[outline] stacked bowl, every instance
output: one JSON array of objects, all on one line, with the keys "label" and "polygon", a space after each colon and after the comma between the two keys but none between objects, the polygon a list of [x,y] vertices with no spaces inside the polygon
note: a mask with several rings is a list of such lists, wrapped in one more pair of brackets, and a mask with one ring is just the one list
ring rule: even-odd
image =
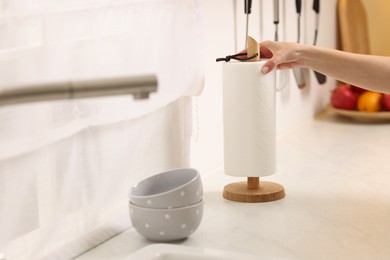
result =
[{"label": "stacked bowl", "polygon": [[129,208],[131,221],[136,231],[149,240],[164,242],[173,241],[183,239],[190,235],[199,227],[203,214],[203,190],[201,178],[199,173],[196,169],[190,168],[182,168],[161,173],[150,177],[134,185],[129,192]]}]

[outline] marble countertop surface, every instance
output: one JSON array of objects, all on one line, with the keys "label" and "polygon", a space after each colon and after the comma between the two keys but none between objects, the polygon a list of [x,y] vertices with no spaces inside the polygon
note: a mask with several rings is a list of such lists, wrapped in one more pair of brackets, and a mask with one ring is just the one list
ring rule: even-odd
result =
[{"label": "marble countertop surface", "polygon": [[[336,117],[332,115],[324,114],[313,120],[300,126],[279,138],[278,143],[277,161],[278,169],[277,173],[261,180],[277,182],[285,187],[286,197],[279,201],[264,203],[241,203],[225,200],[222,195],[224,185],[234,182],[246,180],[225,175],[222,170],[203,176],[205,206],[203,219],[199,229],[187,239],[177,243],[189,246],[202,247],[253,254],[264,260],[269,256],[291,259],[390,259],[390,123],[363,123]],[[76,258],[77,260],[124,259],[133,252],[151,243],[142,237],[131,228],[90,251]]]}]

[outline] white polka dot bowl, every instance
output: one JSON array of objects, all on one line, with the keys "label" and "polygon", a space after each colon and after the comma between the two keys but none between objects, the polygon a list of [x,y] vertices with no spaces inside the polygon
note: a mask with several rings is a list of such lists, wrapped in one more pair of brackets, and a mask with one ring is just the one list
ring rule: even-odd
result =
[{"label": "white polka dot bowl", "polygon": [[162,209],[183,207],[197,203],[201,201],[203,196],[203,190],[201,178],[199,173],[196,169],[190,168],[182,168],[168,171],[155,175],[143,180],[132,187],[129,193],[130,202],[135,205],[148,208],[158,208]]},{"label": "white polka dot bowl", "polygon": [[130,219],[136,231],[144,237],[150,240],[158,242],[167,242],[181,240],[186,238],[194,232],[199,226],[201,222],[203,214],[203,200],[193,205],[178,208],[166,209],[157,209],[140,207],[129,202]]}]

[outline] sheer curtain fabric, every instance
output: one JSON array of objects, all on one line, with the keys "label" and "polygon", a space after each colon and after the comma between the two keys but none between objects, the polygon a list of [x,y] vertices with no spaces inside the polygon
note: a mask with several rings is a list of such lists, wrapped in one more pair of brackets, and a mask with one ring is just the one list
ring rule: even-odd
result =
[{"label": "sheer curtain fabric", "polygon": [[62,101],[0,107],[0,229],[0,252],[4,253],[7,259],[69,259],[100,243],[131,225],[127,213],[127,192],[132,184],[146,177],[164,170],[188,166],[191,129],[191,98],[185,96],[198,95],[203,89],[202,36],[198,1],[188,0],[89,0],[5,0],[0,2],[0,89],[16,87],[30,83],[149,74],[154,72],[158,79],[158,92],[143,101],[134,101],[131,96]]}]

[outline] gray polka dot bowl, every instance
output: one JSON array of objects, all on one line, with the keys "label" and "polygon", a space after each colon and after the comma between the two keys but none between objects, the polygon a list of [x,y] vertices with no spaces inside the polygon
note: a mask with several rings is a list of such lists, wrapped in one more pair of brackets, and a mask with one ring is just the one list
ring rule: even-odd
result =
[{"label": "gray polka dot bowl", "polygon": [[140,207],[129,202],[130,219],[136,231],[144,237],[150,240],[158,242],[167,242],[185,239],[195,231],[199,226],[201,222],[203,214],[203,200],[195,204],[183,207],[167,209],[157,209]]},{"label": "gray polka dot bowl", "polygon": [[130,203],[141,207],[152,208],[166,209],[182,207],[194,204],[200,202],[203,196],[203,190],[201,178],[199,173],[196,169],[190,168],[182,168],[164,172],[150,177],[134,185],[129,192]]}]

